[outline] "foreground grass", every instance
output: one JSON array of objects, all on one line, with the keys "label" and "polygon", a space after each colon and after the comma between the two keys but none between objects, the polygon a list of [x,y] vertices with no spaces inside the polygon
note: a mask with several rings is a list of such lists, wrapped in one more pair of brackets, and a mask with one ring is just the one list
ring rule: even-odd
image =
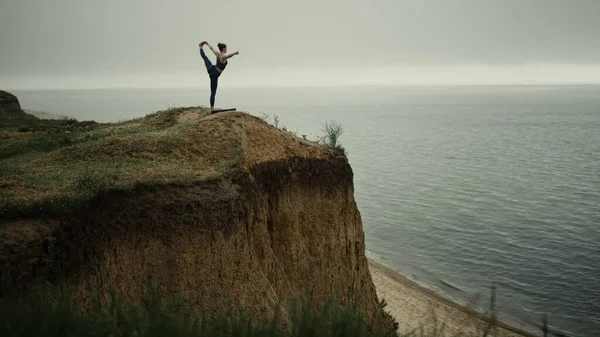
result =
[{"label": "foreground grass", "polygon": [[367,326],[361,316],[350,310],[337,306],[330,305],[316,311],[305,305],[299,311],[293,311],[289,324],[282,324],[281,315],[275,315],[271,320],[257,321],[246,318],[243,312],[222,315],[209,320],[196,317],[183,310],[176,300],[162,306],[159,298],[152,297],[142,305],[136,306],[115,299],[109,307],[101,308],[98,304],[85,311],[72,304],[69,298],[65,297],[54,303],[40,298],[34,303],[17,300],[0,300],[0,336],[13,337],[44,336],[92,336],[96,337],[107,336],[146,336],[150,337],[169,336],[207,337],[212,336],[256,337],[260,336],[277,337],[341,336],[356,337],[392,337],[397,335],[393,328],[371,328]]},{"label": "foreground grass", "polygon": [[[224,313],[217,317],[208,319],[196,316],[185,310],[181,301],[173,300],[166,302],[155,296],[150,296],[140,305],[132,305],[113,296],[110,305],[102,307],[96,303],[86,310],[74,305],[69,297],[62,297],[58,300],[51,302],[41,296],[33,302],[16,299],[0,299],[0,336],[15,337],[45,336],[50,337],[80,336],[92,337],[157,337],[161,336],[214,337],[366,337],[434,337],[449,336],[444,331],[443,323],[437,322],[434,327],[407,332],[398,332],[396,326],[387,323],[376,327],[368,326],[361,315],[350,309],[330,303],[317,311],[306,305],[290,310],[290,320],[283,321],[281,314],[275,314],[271,319],[255,320],[248,318],[243,311]],[[490,324],[478,333],[456,335],[463,337],[480,337],[497,336]],[[549,332],[545,321],[543,336],[566,336],[562,334]]]}]

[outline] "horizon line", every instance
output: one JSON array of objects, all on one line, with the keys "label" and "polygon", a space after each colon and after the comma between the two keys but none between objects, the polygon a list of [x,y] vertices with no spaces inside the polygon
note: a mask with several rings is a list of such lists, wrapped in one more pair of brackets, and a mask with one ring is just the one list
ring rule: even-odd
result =
[{"label": "horizon line", "polygon": [[[544,87],[555,87],[596,86],[600,86],[600,81],[594,82],[564,82],[520,83],[462,83],[450,84],[446,83],[434,84],[429,83],[425,84],[346,84],[342,85],[338,84],[322,85],[261,85],[233,86],[222,88],[220,90],[237,89],[290,89],[323,88],[395,88],[418,87],[439,87],[443,88],[450,87]],[[91,87],[41,87],[35,88],[19,87],[1,89],[7,91],[64,91],[87,90],[155,90],[200,89],[205,89],[205,86],[196,85],[192,86],[113,86]]]}]

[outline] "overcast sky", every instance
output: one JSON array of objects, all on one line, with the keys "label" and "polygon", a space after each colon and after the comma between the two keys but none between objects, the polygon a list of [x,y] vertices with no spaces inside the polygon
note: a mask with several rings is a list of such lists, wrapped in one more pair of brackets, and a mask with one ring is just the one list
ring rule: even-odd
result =
[{"label": "overcast sky", "polygon": [[231,59],[225,75],[230,86],[261,85],[412,84],[498,83],[567,82],[600,82],[600,0],[298,0],[216,0],[212,1],[104,0],[52,1],[0,0],[0,87],[11,88],[61,87],[178,86],[196,86],[208,80],[196,45],[203,40],[228,43],[229,52],[239,50],[240,55]]}]

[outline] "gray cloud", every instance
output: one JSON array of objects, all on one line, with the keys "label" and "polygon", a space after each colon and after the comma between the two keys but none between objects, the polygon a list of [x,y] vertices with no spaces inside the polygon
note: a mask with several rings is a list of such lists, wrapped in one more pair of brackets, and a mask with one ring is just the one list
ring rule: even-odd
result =
[{"label": "gray cloud", "polygon": [[0,1],[0,84],[7,79],[49,76],[94,76],[98,74],[181,73],[202,70],[197,45],[203,38],[213,43],[222,41],[227,43],[231,51],[240,50],[240,56],[232,60],[237,69],[320,68],[449,65],[513,65],[537,63],[600,65],[600,0],[467,0],[439,1],[389,0],[313,0],[291,1],[272,0],[174,1],[124,1],[106,0],[101,1]]}]

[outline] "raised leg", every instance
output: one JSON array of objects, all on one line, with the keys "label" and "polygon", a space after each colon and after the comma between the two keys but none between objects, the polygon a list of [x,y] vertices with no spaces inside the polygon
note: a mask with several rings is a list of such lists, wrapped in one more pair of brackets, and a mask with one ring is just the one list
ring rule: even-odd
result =
[{"label": "raised leg", "polygon": [[200,48],[200,53],[204,61],[207,70],[208,72],[213,65],[208,58],[205,54],[202,48]]}]

